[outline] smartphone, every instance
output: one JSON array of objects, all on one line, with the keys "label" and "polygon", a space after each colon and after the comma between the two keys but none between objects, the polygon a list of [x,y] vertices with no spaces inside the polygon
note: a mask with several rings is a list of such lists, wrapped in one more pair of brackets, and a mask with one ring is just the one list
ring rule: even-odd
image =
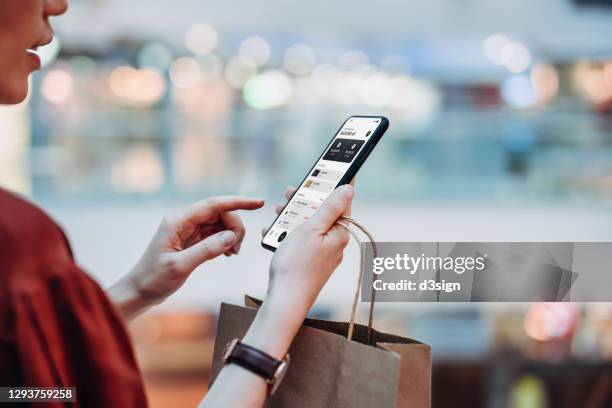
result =
[{"label": "smartphone", "polygon": [[336,188],[351,181],[375,146],[386,131],[389,125],[388,119],[381,116],[351,116],[342,125],[308,173],[268,230],[262,241],[262,246],[268,250],[275,251],[288,234],[312,215],[332,192]]}]

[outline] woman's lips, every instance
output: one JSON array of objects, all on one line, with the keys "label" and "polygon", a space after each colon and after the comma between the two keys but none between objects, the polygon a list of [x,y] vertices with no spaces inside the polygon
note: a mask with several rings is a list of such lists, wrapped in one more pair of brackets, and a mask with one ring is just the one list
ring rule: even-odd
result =
[{"label": "woman's lips", "polygon": [[39,70],[41,66],[41,61],[39,56],[32,50],[26,50],[26,53],[33,67],[32,69],[35,70]]}]

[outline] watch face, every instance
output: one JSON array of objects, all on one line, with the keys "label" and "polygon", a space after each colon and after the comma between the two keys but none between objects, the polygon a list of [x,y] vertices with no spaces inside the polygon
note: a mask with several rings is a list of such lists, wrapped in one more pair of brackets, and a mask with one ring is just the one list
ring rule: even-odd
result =
[{"label": "watch face", "polygon": [[287,354],[286,358],[280,363],[274,375],[274,377],[271,383],[270,395],[274,394],[277,389],[281,383],[286,373],[289,366],[290,360],[289,354]]}]

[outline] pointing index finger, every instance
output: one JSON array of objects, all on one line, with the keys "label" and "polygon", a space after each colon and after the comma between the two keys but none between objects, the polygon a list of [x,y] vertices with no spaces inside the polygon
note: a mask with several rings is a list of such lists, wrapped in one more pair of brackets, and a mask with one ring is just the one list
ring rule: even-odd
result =
[{"label": "pointing index finger", "polygon": [[242,196],[218,196],[202,200],[192,204],[187,207],[180,217],[180,221],[188,221],[196,223],[200,223],[205,221],[218,214],[238,210],[254,210],[260,208],[264,205],[264,200],[259,198],[253,198]]}]

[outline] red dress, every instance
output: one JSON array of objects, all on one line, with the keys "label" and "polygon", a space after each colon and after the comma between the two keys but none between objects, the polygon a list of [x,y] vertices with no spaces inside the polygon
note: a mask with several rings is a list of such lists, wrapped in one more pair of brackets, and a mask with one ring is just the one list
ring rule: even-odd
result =
[{"label": "red dress", "polygon": [[[143,384],[124,322],[101,288],[76,265],[63,231],[41,210],[12,194],[0,189],[0,386],[76,387],[78,405],[85,407],[142,407],[147,405]],[[65,406],[68,404],[58,403],[45,406]]]}]

